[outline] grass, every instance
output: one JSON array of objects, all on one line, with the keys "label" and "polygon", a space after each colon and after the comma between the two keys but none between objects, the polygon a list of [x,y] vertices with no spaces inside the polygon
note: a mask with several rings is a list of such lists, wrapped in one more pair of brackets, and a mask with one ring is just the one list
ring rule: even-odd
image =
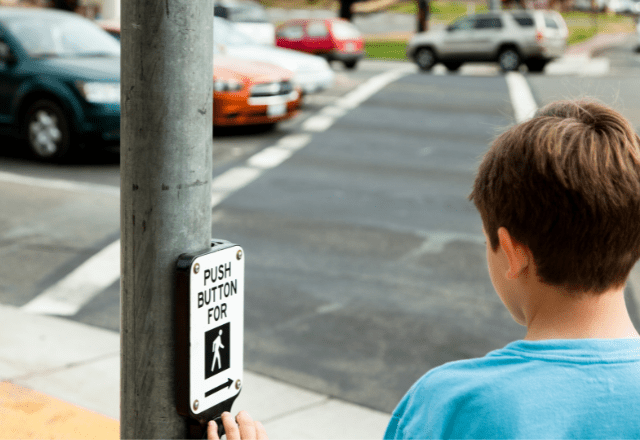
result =
[{"label": "grass", "polygon": [[365,50],[367,58],[390,59],[395,59],[406,60],[405,50],[407,41],[397,40],[373,39],[367,39],[365,42]]},{"label": "grass", "polygon": [[[479,3],[475,2],[439,1],[430,1],[430,8],[431,18],[438,21],[442,21],[448,23],[460,17],[468,14],[472,10],[476,12],[484,12],[488,10],[486,2]],[[411,0],[396,5],[389,10],[398,13],[417,14],[417,5],[415,1]]]}]

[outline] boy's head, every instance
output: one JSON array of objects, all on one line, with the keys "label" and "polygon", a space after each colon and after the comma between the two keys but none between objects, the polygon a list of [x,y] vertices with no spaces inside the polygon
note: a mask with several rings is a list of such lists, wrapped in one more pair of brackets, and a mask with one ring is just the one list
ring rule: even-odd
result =
[{"label": "boy's head", "polygon": [[540,280],[551,285],[563,286],[571,290],[599,292],[624,283],[633,265],[640,257],[640,139],[629,122],[613,109],[592,101],[562,101],[553,103],[539,110],[534,118],[509,129],[495,140],[481,163],[470,198],[479,210],[492,250],[498,249],[498,227],[505,227],[514,239],[528,247],[533,255]]}]

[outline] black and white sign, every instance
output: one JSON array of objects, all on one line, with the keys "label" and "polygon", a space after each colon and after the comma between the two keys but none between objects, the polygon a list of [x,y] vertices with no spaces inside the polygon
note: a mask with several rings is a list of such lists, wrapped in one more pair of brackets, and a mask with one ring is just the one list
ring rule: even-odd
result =
[{"label": "black and white sign", "polygon": [[196,257],[191,264],[189,286],[189,335],[190,339],[189,356],[189,397],[192,414],[198,414],[236,396],[240,392],[243,376],[244,256],[242,248],[237,245]]}]

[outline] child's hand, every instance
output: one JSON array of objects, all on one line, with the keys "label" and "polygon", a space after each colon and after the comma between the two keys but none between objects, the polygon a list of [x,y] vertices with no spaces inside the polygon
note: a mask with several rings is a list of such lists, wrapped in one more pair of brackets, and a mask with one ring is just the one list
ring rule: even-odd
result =
[{"label": "child's hand", "polygon": [[[268,437],[262,424],[258,421],[254,421],[246,411],[241,411],[235,418],[228,412],[224,412],[221,416],[226,435],[227,440],[268,440]],[[219,440],[217,424],[213,421],[210,421],[207,428],[207,438],[210,440]]]}]

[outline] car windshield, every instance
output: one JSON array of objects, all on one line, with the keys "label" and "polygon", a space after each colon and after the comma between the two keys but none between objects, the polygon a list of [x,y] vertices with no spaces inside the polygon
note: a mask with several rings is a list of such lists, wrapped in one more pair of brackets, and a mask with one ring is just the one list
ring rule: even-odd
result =
[{"label": "car windshield", "polygon": [[361,34],[359,30],[354,26],[349,23],[340,21],[335,21],[333,24],[333,32],[335,37],[339,39],[350,39],[359,38]]},{"label": "car windshield", "polygon": [[5,25],[28,53],[34,57],[48,56],[52,57],[63,56],[120,56],[120,45],[116,39],[87,19],[66,14],[62,16],[34,16],[28,17],[22,16],[9,19],[4,22]]},{"label": "car windshield", "polygon": [[256,22],[261,23],[268,22],[268,18],[265,10],[261,6],[257,5],[244,5],[230,9],[229,14],[229,20],[236,22]]},{"label": "car windshield", "polygon": [[256,41],[236,28],[233,24],[226,20],[218,17],[214,17],[213,36],[214,43],[218,44],[222,44],[230,46],[249,45],[257,45]]}]

